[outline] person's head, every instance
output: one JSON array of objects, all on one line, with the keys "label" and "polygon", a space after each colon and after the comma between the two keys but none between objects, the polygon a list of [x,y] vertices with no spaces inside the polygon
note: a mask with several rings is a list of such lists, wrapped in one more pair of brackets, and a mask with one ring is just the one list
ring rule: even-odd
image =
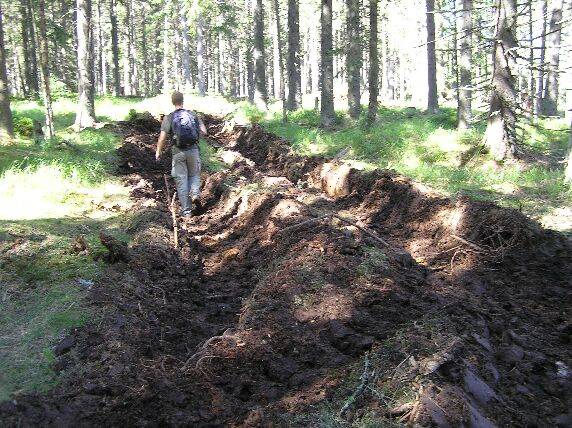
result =
[{"label": "person's head", "polygon": [[172,103],[172,104],[177,107],[182,106],[184,102],[184,97],[182,93],[177,91],[174,91],[171,97]]}]

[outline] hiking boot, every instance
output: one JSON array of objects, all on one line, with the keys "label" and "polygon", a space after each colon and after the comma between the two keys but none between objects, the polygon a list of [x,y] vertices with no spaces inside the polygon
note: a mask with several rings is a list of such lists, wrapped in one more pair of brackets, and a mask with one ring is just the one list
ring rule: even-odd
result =
[{"label": "hiking boot", "polygon": [[192,199],[192,203],[193,209],[194,212],[198,212],[202,211],[202,207],[203,208],[199,197],[196,197]]}]

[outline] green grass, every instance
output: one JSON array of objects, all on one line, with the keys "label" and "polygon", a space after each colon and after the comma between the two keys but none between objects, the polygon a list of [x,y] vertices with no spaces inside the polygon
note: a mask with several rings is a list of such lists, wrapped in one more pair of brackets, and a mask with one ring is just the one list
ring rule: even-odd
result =
[{"label": "green grass", "polygon": [[[566,210],[572,203],[572,193],[569,185],[564,183],[562,167],[549,167],[540,163],[526,166],[517,163],[497,164],[486,154],[478,153],[462,161],[466,154],[482,140],[484,125],[480,124],[472,132],[458,133],[455,124],[455,111],[447,108],[432,116],[412,108],[381,108],[377,122],[369,130],[363,125],[364,117],[355,122],[338,112],[336,129],[326,130],[319,128],[319,113],[313,110],[300,110],[289,114],[287,123],[283,123],[281,113],[268,114],[260,121],[266,129],[288,140],[296,151],[304,155],[321,155],[329,157],[345,151],[344,159],[358,168],[369,169],[378,167],[392,169],[447,195],[466,194],[478,199],[491,200],[503,205],[521,209],[531,216],[540,220],[547,226],[562,230],[572,229],[569,216],[563,223],[553,216],[555,212]],[[535,154],[562,157],[566,149],[569,126],[564,120],[542,120],[536,128],[523,123],[526,132],[523,143]],[[235,114],[251,120],[259,120],[259,113],[251,109]]]},{"label": "green grass", "polygon": [[[101,209],[115,205],[128,205],[127,189],[111,174],[116,162],[115,150],[120,138],[108,129],[86,130],[76,134],[69,127],[73,124],[75,103],[72,97],[61,97],[54,103],[55,121],[57,136],[53,141],[34,141],[24,125],[32,120],[43,121],[43,110],[37,103],[30,101],[16,101],[12,103],[16,120],[22,125],[12,145],[0,145],[0,285],[0,389],[0,400],[8,399],[14,393],[47,390],[58,381],[58,376],[51,368],[54,361],[53,349],[56,343],[72,329],[97,316],[83,303],[87,290],[77,280],[95,281],[101,274],[105,266],[93,258],[104,251],[98,239],[99,231],[104,230],[125,238],[121,231],[125,219],[113,210]],[[127,116],[129,109],[136,107],[140,100],[99,98],[96,105],[97,111],[105,112],[105,116],[98,116],[99,121],[122,120]],[[89,254],[74,254],[70,251],[72,241],[76,235],[84,235],[90,248]]]}]

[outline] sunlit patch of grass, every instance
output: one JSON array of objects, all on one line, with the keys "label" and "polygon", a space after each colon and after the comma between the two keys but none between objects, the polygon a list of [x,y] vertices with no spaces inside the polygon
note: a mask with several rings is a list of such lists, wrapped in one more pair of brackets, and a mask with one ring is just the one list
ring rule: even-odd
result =
[{"label": "sunlit patch of grass", "polygon": [[[128,191],[111,173],[116,163],[115,149],[119,146],[120,137],[106,129],[89,129],[76,134],[69,128],[75,118],[75,102],[73,98],[61,97],[54,104],[55,121],[57,136],[52,141],[34,140],[28,135],[19,135],[11,145],[0,145],[0,279],[0,386],[0,400],[6,399],[14,392],[44,391],[54,385],[58,377],[52,369],[54,344],[72,328],[80,325],[96,316],[83,302],[87,290],[78,280],[94,281],[98,278],[105,266],[93,258],[104,251],[98,237],[99,232],[103,230],[124,237],[120,230],[122,215],[117,211],[129,206]],[[97,100],[96,110],[106,111],[112,120],[122,119],[137,100],[108,98]],[[36,102],[18,101],[14,103],[15,116],[43,122],[43,110]],[[71,252],[71,242],[78,235],[84,235],[89,247],[89,254],[75,254]]]}]

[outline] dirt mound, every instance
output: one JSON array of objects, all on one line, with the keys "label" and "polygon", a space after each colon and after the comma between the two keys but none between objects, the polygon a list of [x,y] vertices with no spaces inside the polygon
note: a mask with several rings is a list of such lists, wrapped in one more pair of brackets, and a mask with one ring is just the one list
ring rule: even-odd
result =
[{"label": "dirt mound", "polygon": [[257,127],[234,127],[208,116],[205,121],[221,149],[232,153],[233,169],[205,176],[202,197],[206,211],[179,224],[179,248],[174,248],[163,172],[168,170],[168,158],[158,165],[152,153],[157,131],[131,130],[119,152],[123,161],[120,169],[137,202],[128,228],[136,235],[125,259],[110,266],[106,276],[93,287],[91,301],[104,314],[101,320],[71,333],[56,366],[66,374],[64,382],[45,396],[23,396],[0,405],[0,413],[8,425],[99,425],[300,426],[415,423],[428,426],[567,425],[572,394],[570,305],[571,245],[565,237],[545,230],[516,211],[462,198],[454,201],[421,191],[415,184],[388,171],[361,172],[320,158],[303,158],[292,153],[287,143]]}]

